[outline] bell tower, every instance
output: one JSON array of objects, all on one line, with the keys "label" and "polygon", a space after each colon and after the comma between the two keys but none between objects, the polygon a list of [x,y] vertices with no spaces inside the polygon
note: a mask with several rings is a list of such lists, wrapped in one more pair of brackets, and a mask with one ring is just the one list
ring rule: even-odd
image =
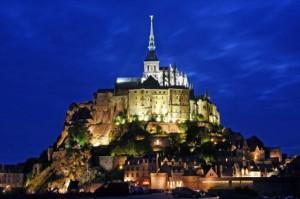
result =
[{"label": "bell tower", "polygon": [[144,71],[143,75],[142,82],[146,80],[150,75],[157,80],[160,81],[160,74],[159,65],[159,61],[156,54],[155,49],[156,49],[155,45],[155,41],[153,24],[153,20],[154,16],[152,15],[150,15],[150,30],[149,39],[148,52],[146,57],[144,61]]}]

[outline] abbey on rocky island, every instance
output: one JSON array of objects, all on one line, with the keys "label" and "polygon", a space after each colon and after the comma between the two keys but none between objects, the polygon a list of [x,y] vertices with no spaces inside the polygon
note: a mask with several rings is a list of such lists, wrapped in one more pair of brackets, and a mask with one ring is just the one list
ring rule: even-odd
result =
[{"label": "abbey on rocky island", "polygon": [[[149,43],[147,55],[144,61],[144,71],[142,77],[121,77],[117,78],[113,89],[99,89],[94,95],[93,101],[86,103],[79,103],[68,112],[68,115],[65,123],[67,124],[63,134],[67,135],[67,128],[73,113],[76,109],[85,107],[91,112],[92,118],[89,123],[89,129],[92,134],[92,141],[93,146],[105,145],[109,145],[109,136],[113,129],[113,122],[115,117],[121,113],[125,115],[129,121],[135,120],[144,121],[154,121],[162,123],[163,130],[168,133],[178,133],[178,129],[175,124],[184,122],[188,120],[195,120],[212,124],[220,125],[220,115],[215,104],[210,99],[209,95],[206,93],[200,96],[195,96],[192,84],[190,84],[186,73],[182,72],[174,65],[165,66],[161,66],[156,51],[153,27],[153,16],[150,16],[150,28]],[[63,142],[62,138],[59,143]]]}]

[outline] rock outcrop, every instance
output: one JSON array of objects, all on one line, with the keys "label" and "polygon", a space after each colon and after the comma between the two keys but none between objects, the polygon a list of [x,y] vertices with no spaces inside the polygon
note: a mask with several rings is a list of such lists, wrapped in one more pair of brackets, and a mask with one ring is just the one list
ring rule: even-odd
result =
[{"label": "rock outcrop", "polygon": [[113,135],[115,130],[114,119],[120,112],[125,113],[127,110],[127,104],[128,99],[127,96],[114,96],[113,93],[108,91],[106,92],[101,91],[96,93],[94,97],[93,101],[86,103],[81,103],[73,104],[68,111],[67,114],[64,127],[60,137],[57,143],[57,147],[59,147],[63,144],[67,137],[68,133],[68,129],[71,124],[75,114],[80,110],[85,109],[89,111],[90,118],[82,118],[86,120],[86,125],[91,133],[91,145],[95,147],[101,145],[108,145]]},{"label": "rock outcrop", "polygon": [[35,193],[48,191],[64,193],[67,192],[68,186],[71,181],[78,181],[80,186],[94,179],[97,175],[97,171],[90,167],[89,163],[91,156],[90,150],[73,150],[68,152],[67,150],[61,150],[53,153],[53,160],[49,166],[43,170],[40,174],[35,176],[33,179],[29,180],[26,186],[28,193]]}]

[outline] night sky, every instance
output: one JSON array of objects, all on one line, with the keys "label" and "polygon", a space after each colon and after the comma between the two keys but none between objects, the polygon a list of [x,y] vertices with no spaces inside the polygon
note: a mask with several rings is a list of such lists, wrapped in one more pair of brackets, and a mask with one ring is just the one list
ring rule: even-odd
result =
[{"label": "night sky", "polygon": [[164,1],[69,1],[24,1],[0,1],[0,89],[1,93],[0,130],[1,139],[0,150],[0,163],[19,163],[30,157],[37,156],[57,139],[61,131],[67,109],[72,102],[82,102],[90,100],[97,89],[113,87],[115,78],[119,76],[141,76],[143,69],[143,61],[147,51],[149,28],[149,14],[154,14],[154,26],[157,53],[162,65],[174,63],[182,70],[188,73],[198,95],[208,89],[212,99],[218,105],[223,125],[243,133],[247,137],[255,134],[264,141],[266,145],[279,146],[286,152],[291,154],[300,153],[300,58],[300,1],[279,0],[265,1],[259,0],[243,1],[181,1],[171,4]]}]

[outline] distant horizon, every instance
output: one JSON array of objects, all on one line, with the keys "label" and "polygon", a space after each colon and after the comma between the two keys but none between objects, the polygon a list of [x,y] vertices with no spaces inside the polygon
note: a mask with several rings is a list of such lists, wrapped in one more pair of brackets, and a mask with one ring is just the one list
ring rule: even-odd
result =
[{"label": "distant horizon", "polygon": [[248,138],[254,134],[268,146],[278,146],[289,155],[300,155],[300,134],[296,124],[300,121],[300,60],[300,39],[298,35],[300,28],[300,15],[297,11],[300,7],[300,2],[275,0],[271,2],[263,2],[256,0],[251,2],[237,1],[233,3],[193,1],[189,4],[182,4],[130,2],[117,3],[117,1],[102,3],[95,1],[88,2],[55,1],[38,3],[18,1],[0,4],[0,52],[0,64],[1,68],[0,81],[2,111],[0,115],[0,131],[3,142],[0,146],[0,164],[22,163],[29,158],[35,158],[55,142],[61,132],[66,113],[71,103],[91,100],[97,89],[112,88],[117,77],[141,76],[143,69],[143,61],[147,52],[149,29],[149,15],[154,14],[154,30],[157,55],[162,65],[166,65],[176,63],[180,70],[187,72],[197,94],[201,94],[208,90],[214,103],[216,103],[221,114],[221,123]]}]

